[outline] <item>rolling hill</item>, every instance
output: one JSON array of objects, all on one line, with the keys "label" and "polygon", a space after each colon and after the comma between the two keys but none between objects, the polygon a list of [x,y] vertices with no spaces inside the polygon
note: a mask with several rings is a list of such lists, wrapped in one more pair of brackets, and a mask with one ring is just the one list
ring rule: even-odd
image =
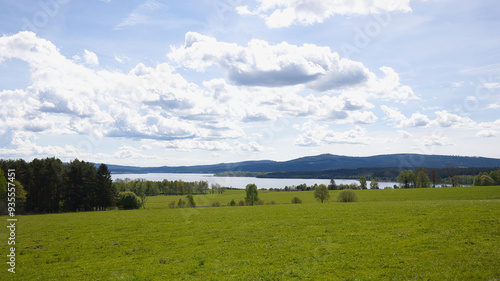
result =
[{"label": "rolling hill", "polygon": [[265,172],[290,171],[317,171],[343,169],[374,168],[414,168],[422,166],[428,168],[445,168],[449,167],[460,168],[493,167],[492,168],[500,167],[500,159],[480,157],[452,156],[436,155],[410,154],[395,154],[360,157],[344,156],[328,154],[320,154],[322,155],[304,157],[286,161],[273,161],[269,160],[237,162],[233,163],[223,163],[211,165],[181,166],[141,167],[113,165],[107,165],[112,173],[218,173],[228,171]]}]

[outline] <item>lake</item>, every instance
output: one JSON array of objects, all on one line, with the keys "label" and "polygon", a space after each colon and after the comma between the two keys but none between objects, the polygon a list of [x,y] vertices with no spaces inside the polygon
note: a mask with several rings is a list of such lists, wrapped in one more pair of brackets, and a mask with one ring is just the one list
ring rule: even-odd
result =
[{"label": "lake", "polygon": [[[165,179],[172,181],[181,180],[187,182],[202,181],[206,181],[210,184],[217,183],[225,187],[230,187],[244,189],[246,185],[251,183],[256,184],[258,188],[283,188],[286,186],[297,186],[304,183],[308,186],[316,184],[324,184],[328,186],[331,180],[326,179],[292,179],[288,178],[280,179],[245,177],[216,177],[212,174],[160,173],[150,173],[146,174],[111,174],[113,181],[116,179],[125,179],[127,178],[131,180],[142,179],[153,181],[161,181]],[[350,184],[355,182],[359,184],[359,180],[335,179],[336,184]],[[396,182],[379,182],[379,187],[382,189],[386,187],[393,187]],[[369,180],[367,184],[369,188]]]}]

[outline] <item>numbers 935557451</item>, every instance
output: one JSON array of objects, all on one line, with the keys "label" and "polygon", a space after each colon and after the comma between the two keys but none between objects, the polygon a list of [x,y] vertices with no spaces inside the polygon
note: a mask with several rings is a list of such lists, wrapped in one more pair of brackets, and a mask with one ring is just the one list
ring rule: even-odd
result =
[{"label": "numbers 935557451", "polygon": [[7,178],[8,182],[7,193],[7,201],[8,213],[10,217],[14,217],[15,215],[15,197],[16,187],[15,183],[16,177],[15,169],[8,169]]}]

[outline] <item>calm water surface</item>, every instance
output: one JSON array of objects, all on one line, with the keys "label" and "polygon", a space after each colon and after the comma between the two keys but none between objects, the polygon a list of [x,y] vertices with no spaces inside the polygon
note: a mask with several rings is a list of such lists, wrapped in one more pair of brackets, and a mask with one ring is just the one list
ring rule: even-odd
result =
[{"label": "calm water surface", "polygon": [[[246,185],[252,183],[256,184],[258,188],[283,188],[286,186],[297,186],[304,183],[309,186],[316,184],[323,184],[328,185],[331,180],[323,179],[272,179],[264,178],[242,177],[216,177],[212,174],[190,174],[168,173],[150,173],[148,174],[112,174],[112,179],[125,179],[127,178],[131,180],[140,179],[155,181],[161,181],[165,179],[172,181],[177,180],[181,180],[187,182],[199,181],[203,180],[208,182],[209,186],[213,183],[218,183],[222,186],[244,189]],[[359,180],[353,180],[335,179],[336,184],[349,184],[355,182],[359,184]],[[396,182],[379,182],[379,187],[382,189],[387,186],[392,187]],[[369,182],[367,182],[368,188],[369,186]]]}]

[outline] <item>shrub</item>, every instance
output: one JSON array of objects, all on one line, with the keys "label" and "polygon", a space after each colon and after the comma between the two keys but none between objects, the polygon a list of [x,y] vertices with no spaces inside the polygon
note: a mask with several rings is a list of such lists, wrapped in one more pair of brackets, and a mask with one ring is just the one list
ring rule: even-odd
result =
[{"label": "shrub", "polygon": [[337,199],[338,202],[357,202],[358,200],[356,193],[352,190],[350,189],[346,189],[339,192]]},{"label": "shrub", "polygon": [[241,199],[238,203],[238,206],[245,206],[245,202],[242,200]]},{"label": "shrub", "polygon": [[259,205],[264,205],[264,201],[262,199],[258,199],[258,201],[254,204]]},{"label": "shrub", "polygon": [[217,201],[214,202],[210,205],[213,207],[220,207],[221,205],[221,203]]},{"label": "shrub", "polygon": [[183,198],[180,198],[177,204],[177,205],[179,208],[183,208],[187,206],[186,205],[187,203],[183,200],[181,199]]},{"label": "shrub", "polygon": [[232,199],[229,204],[229,206],[236,206],[236,203],[234,199]]},{"label": "shrub", "polygon": [[175,201],[171,201],[168,205],[169,208],[175,208],[176,204],[176,202]]},{"label": "shrub", "polygon": [[136,209],[140,208],[141,204],[141,200],[140,199],[135,193],[131,192],[120,192],[118,195],[117,206],[121,209]]},{"label": "shrub", "polygon": [[187,207],[194,208],[196,207],[196,204],[194,200],[193,195],[190,194],[186,196],[187,202]]},{"label": "shrub", "polygon": [[294,197],[291,201],[292,204],[298,204],[302,203],[302,200],[300,198],[296,197]]}]

